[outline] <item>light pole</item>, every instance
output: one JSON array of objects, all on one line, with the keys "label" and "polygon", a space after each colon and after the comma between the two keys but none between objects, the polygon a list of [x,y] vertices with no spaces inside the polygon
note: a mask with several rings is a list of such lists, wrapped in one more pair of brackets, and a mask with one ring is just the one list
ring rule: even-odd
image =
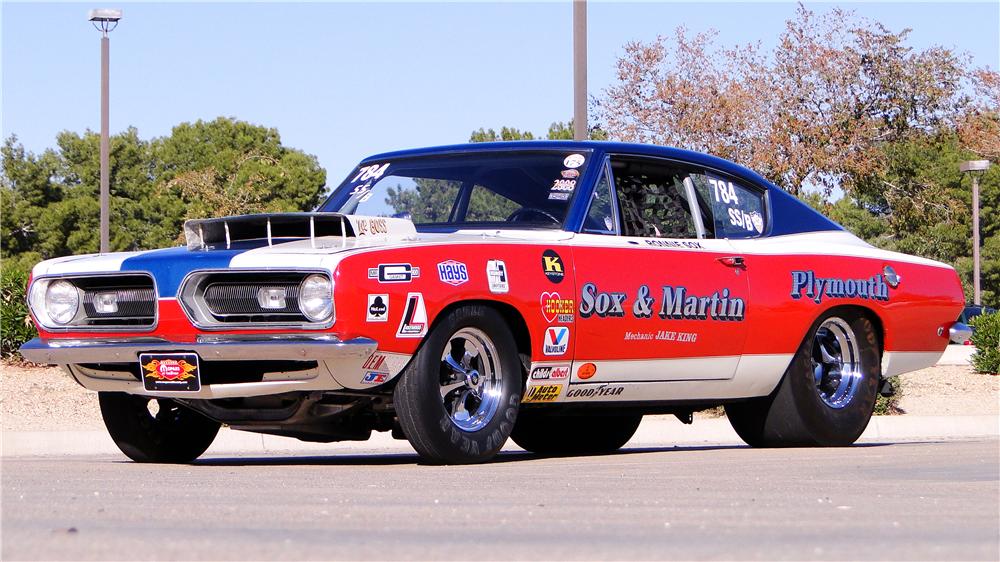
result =
[{"label": "light pole", "polygon": [[90,9],[87,19],[102,33],[101,46],[101,128],[100,151],[100,252],[105,253],[109,251],[109,42],[108,33],[116,28],[123,13],[121,9]]},{"label": "light pole", "polygon": [[973,274],[974,294],[974,305],[981,305],[980,267],[979,212],[979,192],[978,177],[989,168],[990,164],[989,160],[978,160],[974,161],[968,161],[960,163],[959,168],[961,173],[970,173],[972,177],[972,206],[973,228],[973,252],[974,270]]},{"label": "light pole", "polygon": [[574,72],[574,140],[584,140],[588,139],[587,114],[587,7],[586,0],[573,0],[573,50]]}]

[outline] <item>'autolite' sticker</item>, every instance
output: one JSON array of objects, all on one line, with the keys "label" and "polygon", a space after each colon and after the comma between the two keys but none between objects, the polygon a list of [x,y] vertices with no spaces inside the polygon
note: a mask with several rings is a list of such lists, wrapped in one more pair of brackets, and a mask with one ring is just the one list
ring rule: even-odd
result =
[{"label": "'autolite' sticker", "polygon": [[408,293],[404,310],[403,317],[397,331],[397,337],[402,338],[416,338],[423,337],[427,331],[427,314],[422,293]]}]

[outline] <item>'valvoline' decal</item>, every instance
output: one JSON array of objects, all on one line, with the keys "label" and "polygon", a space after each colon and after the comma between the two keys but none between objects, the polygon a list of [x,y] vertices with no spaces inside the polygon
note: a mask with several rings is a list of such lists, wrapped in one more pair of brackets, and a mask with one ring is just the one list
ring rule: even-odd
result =
[{"label": "'valvoline' decal", "polygon": [[570,331],[568,327],[561,326],[547,328],[544,336],[543,347],[543,354],[553,356],[563,355],[567,352]]}]

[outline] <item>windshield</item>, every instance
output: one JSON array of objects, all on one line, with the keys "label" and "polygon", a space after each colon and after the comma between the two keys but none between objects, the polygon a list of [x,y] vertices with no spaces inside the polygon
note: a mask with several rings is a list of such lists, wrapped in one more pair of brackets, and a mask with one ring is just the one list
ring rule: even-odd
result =
[{"label": "windshield", "polygon": [[436,155],[364,162],[352,172],[321,207],[320,211],[377,216],[396,216],[410,218],[417,226],[496,227],[500,223],[531,228],[561,228],[577,185],[589,162],[590,153],[586,151],[478,151],[473,153]]}]

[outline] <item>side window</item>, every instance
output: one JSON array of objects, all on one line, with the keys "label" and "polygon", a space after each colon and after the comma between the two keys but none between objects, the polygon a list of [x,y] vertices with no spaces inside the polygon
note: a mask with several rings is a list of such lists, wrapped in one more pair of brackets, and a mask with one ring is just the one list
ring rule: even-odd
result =
[{"label": "side window", "polygon": [[717,238],[741,239],[759,237],[765,230],[764,193],[737,181],[705,171],[691,175],[701,204],[710,208]]},{"label": "side window", "polygon": [[697,238],[697,232],[683,181],[690,173],[680,165],[670,162],[630,157],[612,157],[611,165],[617,195],[622,235],[629,236],[663,238]]},{"label": "side window", "polygon": [[610,180],[606,171],[603,171],[594,192],[583,229],[584,232],[596,234],[616,234],[616,216],[614,209]]}]

